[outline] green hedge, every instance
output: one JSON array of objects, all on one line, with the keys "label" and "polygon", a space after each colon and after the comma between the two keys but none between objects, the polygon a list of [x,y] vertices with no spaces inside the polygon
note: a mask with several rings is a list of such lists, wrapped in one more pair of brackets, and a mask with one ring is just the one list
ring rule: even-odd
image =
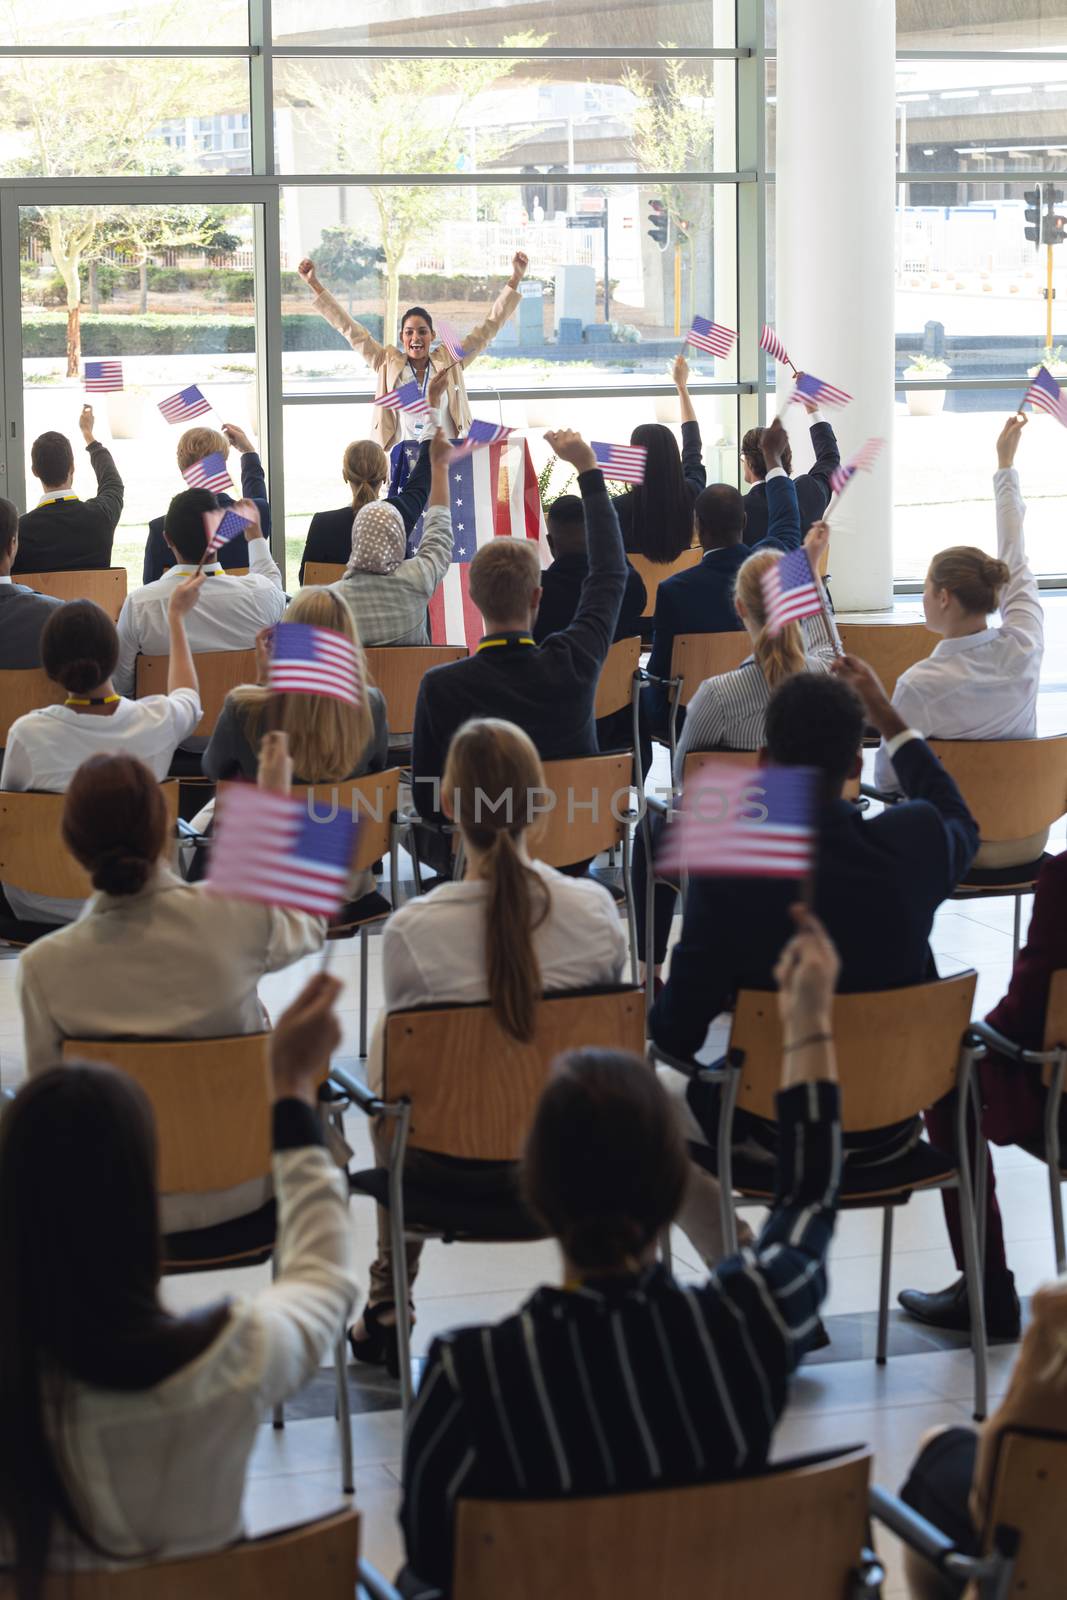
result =
[{"label": "green hedge", "polygon": [[[82,348],[85,357],[182,354],[253,353],[255,336],[253,320],[234,321],[212,317],[185,317],[153,314],[123,317],[91,316],[83,311]],[[315,313],[283,315],[281,319],[284,351],[343,351],[349,348],[346,340]],[[36,313],[23,317],[23,354],[28,357],[63,357],[66,345],[66,316],[62,313]],[[381,315],[369,313],[364,322],[376,338],[381,338]]]}]

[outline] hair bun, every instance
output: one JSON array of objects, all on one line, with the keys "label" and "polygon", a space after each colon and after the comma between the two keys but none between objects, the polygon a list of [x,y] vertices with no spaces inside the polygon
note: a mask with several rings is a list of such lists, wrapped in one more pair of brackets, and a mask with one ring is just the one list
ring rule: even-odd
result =
[{"label": "hair bun", "polygon": [[102,851],[92,864],[91,880],[95,889],[116,896],[126,896],[138,893],[146,883],[154,863],[132,852],[124,845]]},{"label": "hair bun", "polygon": [[989,556],[985,559],[982,570],[982,578],[995,590],[1000,590],[1008,581],[1011,575],[1009,566],[1001,559]]},{"label": "hair bun", "polygon": [[90,658],[78,658],[63,664],[60,681],[69,694],[83,695],[98,687],[101,681],[100,674],[100,663]]}]

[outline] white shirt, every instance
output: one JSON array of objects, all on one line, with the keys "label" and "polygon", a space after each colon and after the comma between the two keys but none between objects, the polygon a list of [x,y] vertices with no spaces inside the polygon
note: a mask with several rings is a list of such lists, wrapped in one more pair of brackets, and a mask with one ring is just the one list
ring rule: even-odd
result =
[{"label": "white shirt", "polygon": [[[219,1038],[268,1030],[270,1021],[258,998],[257,985],[264,973],[278,971],[322,947],[326,921],[302,912],[232,899],[185,882],[161,864],[142,892],[127,897],[93,893],[76,921],[24,949],[16,972],[16,989],[22,1012],[27,1074],[34,1075],[62,1064],[65,1038]],[[163,1221],[165,1232],[208,1226],[256,1209],[269,1198],[269,1185],[256,1179],[235,1189],[204,1195],[164,1196]]]},{"label": "white shirt", "polygon": [[[385,924],[383,935],[384,1012],[430,1003],[479,1003],[488,999],[486,944],[486,881],[467,879],[442,886],[401,906]],[[615,903],[606,889],[592,880],[569,877],[536,860],[530,864],[550,892],[549,913],[532,934],[543,992],[565,991],[619,981],[627,955],[627,940]],[[381,1087],[382,1017],[378,1020],[367,1071],[370,1083]]]},{"label": "white shirt", "polygon": [[[287,604],[280,571],[271,556],[266,541],[260,538],[248,542],[250,573],[239,576],[227,574],[217,563],[205,565],[206,580],[184,624],[193,653],[252,649],[258,631],[281,620]],[[119,693],[131,695],[135,692],[135,671],[137,654],[164,656],[171,653],[168,616],[170,596],[178,584],[196,571],[195,564],[177,564],[157,580],[132,592],[124,602],[117,625],[120,645],[118,663],[113,679]]]},{"label": "white shirt", "polygon": [[[110,716],[84,713],[63,705],[52,705],[17,718],[9,732],[0,779],[0,790],[65,792],[73,775],[83,761],[96,754],[127,754],[142,760],[160,781],[167,775],[176,748],[201,719],[201,704],[195,690],[182,688],[167,696],[152,696],[140,701],[121,699]],[[79,914],[83,902],[31,894],[5,884],[3,890],[14,914],[22,919],[60,923],[70,922]]]},{"label": "white shirt", "polygon": [[[163,1562],[224,1548],[243,1537],[242,1503],[248,1461],[263,1415],[304,1387],[330,1350],[357,1293],[346,1183],[324,1147],[312,1145],[274,1153],[274,1183],[279,1201],[278,1278],[254,1296],[235,1297],[223,1329],[202,1354],[154,1386],[139,1391],[111,1391],[70,1379],[70,1424],[61,1448],[66,1480],[83,1521],[109,1554]],[[57,1532],[50,1563],[53,1567],[109,1567],[121,1564],[80,1548],[73,1550]]]},{"label": "white shirt", "polygon": [[[1043,615],[1038,586],[1026,560],[1023,536],[1025,509],[1015,468],[998,469],[994,479],[999,555],[1011,571],[1000,601],[1001,624],[967,636],[941,640],[928,658],[911,666],[899,678],[891,701],[905,721],[929,738],[968,740],[1002,740],[1034,738],[1037,730],[1036,709],[1044,644]],[[900,788],[884,743],[876,759],[875,782],[884,789]]]}]

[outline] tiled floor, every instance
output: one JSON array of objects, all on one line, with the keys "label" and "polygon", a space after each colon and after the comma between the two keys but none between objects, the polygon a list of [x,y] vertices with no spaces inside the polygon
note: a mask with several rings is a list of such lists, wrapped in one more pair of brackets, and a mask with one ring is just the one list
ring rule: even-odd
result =
[{"label": "tiled floor", "polygon": [[[891,1356],[884,1369],[869,1359],[812,1364],[798,1379],[775,1445],[779,1457],[832,1445],[866,1442],[874,1449],[874,1478],[885,1485],[897,1487],[924,1432],[935,1425],[970,1419],[973,1370],[968,1349]],[[482,1247],[428,1247],[419,1283],[416,1353],[440,1330],[465,1322],[498,1317],[516,1307],[536,1284],[555,1274],[554,1253],[547,1245]],[[299,1521],[338,1503],[339,1465],[336,1426],[329,1415],[289,1421],[282,1433],[263,1426],[252,1458],[246,1513],[252,1530]],[[401,1454],[400,1417],[395,1407],[355,1415],[356,1501],[363,1514],[364,1553],[389,1574],[399,1565],[400,1549],[396,1525]],[[1018,1150],[994,1152],[1006,1234],[1020,1292],[1027,1296],[1054,1271],[1048,1197],[1044,1170]],[[972,965],[978,972],[978,1012],[983,1013],[1003,992],[1011,966],[1011,905],[1005,900],[974,906],[949,905],[938,915],[933,944],[943,975]],[[877,1303],[879,1218],[867,1212],[842,1216],[832,1253],[828,1317],[873,1311]],[[900,1287],[940,1288],[955,1275],[936,1196],[917,1197],[897,1218],[892,1280],[894,1295]],[[1049,642],[1041,702],[1040,730],[1047,734],[1067,728],[1067,599],[1048,599]],[[14,995],[15,960],[0,962],[0,1076],[7,1087],[22,1075],[21,1041]],[[333,955],[332,968],[345,983],[343,1052],[348,1066],[357,1069],[358,970],[354,948],[341,945]],[[306,962],[265,982],[262,995],[276,1016],[315,964]],[[364,1281],[375,1243],[370,1206],[354,1200],[351,1214]],[[188,1278],[167,1285],[167,1297],[178,1307],[219,1293],[220,1281]],[[990,1394],[994,1402],[1005,1386],[1016,1347],[999,1345],[990,1351]],[[380,942],[371,942],[370,995],[373,1016],[381,1002]],[[882,1540],[889,1571],[887,1600],[904,1595],[897,1553]],[[682,1237],[677,1238],[677,1269],[688,1276],[698,1270],[690,1249]],[[247,1292],[266,1280],[261,1272],[233,1277],[233,1292]],[[356,1125],[349,1134],[362,1156],[369,1156],[364,1129]],[[1049,848],[1065,848],[1062,823]]]}]

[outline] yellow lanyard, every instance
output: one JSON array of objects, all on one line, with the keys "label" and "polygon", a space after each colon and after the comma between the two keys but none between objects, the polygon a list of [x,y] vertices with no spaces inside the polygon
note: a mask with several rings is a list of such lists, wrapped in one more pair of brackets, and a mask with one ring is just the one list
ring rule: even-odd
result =
[{"label": "yellow lanyard", "polygon": [[105,705],[117,703],[122,697],[114,693],[107,696],[98,698],[67,696],[64,706],[80,706]]}]

